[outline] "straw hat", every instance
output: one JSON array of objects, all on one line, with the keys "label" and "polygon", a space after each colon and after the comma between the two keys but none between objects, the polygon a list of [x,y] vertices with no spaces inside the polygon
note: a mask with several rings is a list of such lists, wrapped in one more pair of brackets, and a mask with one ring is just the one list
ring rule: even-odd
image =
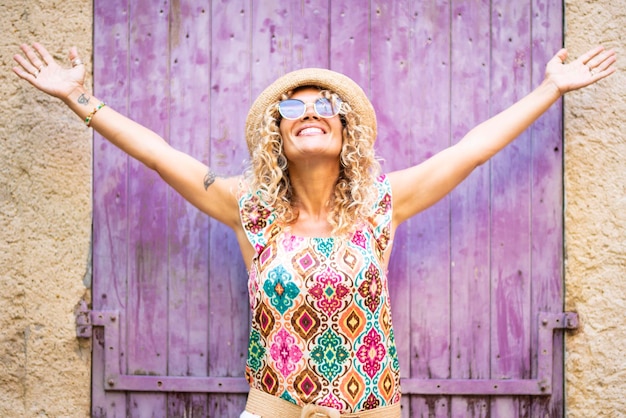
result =
[{"label": "straw hat", "polygon": [[347,76],[327,69],[319,68],[306,68],[287,73],[279,78],[263,91],[253,103],[246,119],[246,140],[251,154],[254,147],[255,135],[261,128],[265,111],[271,105],[279,101],[282,95],[299,87],[308,86],[315,86],[330,90],[338,94],[342,101],[349,103],[358,116],[361,124],[371,128],[375,140],[377,132],[376,117],[373,106],[360,86]]}]

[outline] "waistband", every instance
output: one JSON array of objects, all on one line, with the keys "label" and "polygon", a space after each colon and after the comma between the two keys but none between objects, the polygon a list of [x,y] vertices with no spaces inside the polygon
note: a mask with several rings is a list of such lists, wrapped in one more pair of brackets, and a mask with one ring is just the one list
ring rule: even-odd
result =
[{"label": "waistband", "polygon": [[283,399],[266,393],[255,388],[250,388],[246,406],[246,411],[264,418],[401,418],[401,407],[399,402],[391,405],[361,412],[344,414],[333,408],[311,404],[301,407]]}]

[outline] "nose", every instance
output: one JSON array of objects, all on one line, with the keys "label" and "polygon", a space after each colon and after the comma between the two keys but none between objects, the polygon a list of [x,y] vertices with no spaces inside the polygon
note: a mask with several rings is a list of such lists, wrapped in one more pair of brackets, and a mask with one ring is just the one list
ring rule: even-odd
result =
[{"label": "nose", "polygon": [[311,118],[315,119],[319,119],[319,115],[316,112],[314,108],[315,103],[305,103],[305,111],[301,119],[305,120]]}]

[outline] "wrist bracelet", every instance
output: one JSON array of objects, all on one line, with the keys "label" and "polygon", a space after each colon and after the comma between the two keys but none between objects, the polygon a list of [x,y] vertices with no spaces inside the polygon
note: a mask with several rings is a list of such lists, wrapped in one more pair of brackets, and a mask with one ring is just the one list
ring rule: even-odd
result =
[{"label": "wrist bracelet", "polygon": [[88,128],[89,126],[90,128],[90,124],[93,117],[98,111],[106,105],[104,102],[100,102],[93,110],[93,111],[88,114],[85,119],[85,121],[84,121]]}]

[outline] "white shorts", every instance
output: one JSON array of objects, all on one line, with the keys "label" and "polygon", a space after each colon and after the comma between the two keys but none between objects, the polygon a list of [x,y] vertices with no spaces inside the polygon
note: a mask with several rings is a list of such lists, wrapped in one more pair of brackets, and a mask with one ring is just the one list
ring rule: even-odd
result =
[{"label": "white shorts", "polygon": [[241,413],[240,418],[261,418],[261,416],[250,413],[250,412],[245,411]]}]

